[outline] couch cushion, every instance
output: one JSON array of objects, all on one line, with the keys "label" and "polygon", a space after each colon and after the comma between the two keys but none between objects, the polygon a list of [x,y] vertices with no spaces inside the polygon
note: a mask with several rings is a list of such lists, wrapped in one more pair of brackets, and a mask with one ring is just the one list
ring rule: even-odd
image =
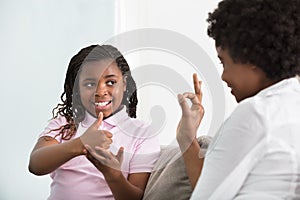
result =
[{"label": "couch cushion", "polygon": [[[192,189],[187,175],[184,163],[181,152],[178,146],[168,146],[163,148],[160,156],[158,160],[155,165],[147,184],[145,191],[143,200],[182,200],[189,199],[192,193]],[[199,145],[206,150],[211,139],[211,138],[204,136],[198,138]]]}]

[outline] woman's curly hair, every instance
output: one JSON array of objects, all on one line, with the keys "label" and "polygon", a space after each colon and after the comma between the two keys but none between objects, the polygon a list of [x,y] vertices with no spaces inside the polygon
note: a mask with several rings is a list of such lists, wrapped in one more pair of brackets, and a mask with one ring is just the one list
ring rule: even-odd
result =
[{"label": "woman's curly hair", "polygon": [[125,59],[118,49],[110,45],[92,45],[82,49],[75,55],[71,59],[69,63],[65,79],[64,86],[64,90],[60,97],[62,102],[60,103],[52,110],[53,118],[57,118],[59,115],[65,117],[68,123],[61,127],[52,131],[59,131],[59,133],[55,136],[62,135],[62,139],[67,140],[71,139],[75,134],[77,129],[77,125],[84,119],[86,110],[82,104],[80,96],[78,81],[81,68],[86,62],[98,61],[107,59],[111,59],[115,62],[122,73],[123,77],[126,78],[126,90],[123,95],[122,104],[126,106],[126,110],[130,118],[136,118],[136,107],[138,102],[137,97],[136,84],[131,75],[130,67]]},{"label": "woman's curly hair", "polygon": [[223,0],[219,4],[217,9],[213,13],[209,13],[207,21],[209,24],[207,31],[209,36],[215,40],[216,46],[227,50],[235,63],[252,64],[260,68],[265,72],[266,76],[272,80],[279,81],[283,79],[293,77],[300,74],[300,0]]}]

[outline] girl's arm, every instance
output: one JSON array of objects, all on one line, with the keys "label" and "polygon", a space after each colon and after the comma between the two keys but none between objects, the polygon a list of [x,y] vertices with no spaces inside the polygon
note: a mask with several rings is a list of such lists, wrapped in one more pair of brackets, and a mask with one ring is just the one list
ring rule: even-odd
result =
[{"label": "girl's arm", "polygon": [[28,167],[30,172],[36,175],[44,175],[49,173],[53,171],[66,162],[75,157],[83,154],[84,147],[82,143],[79,138],[74,139],[64,143],[60,143],[55,139],[48,136],[44,136],[39,139],[34,148],[30,156],[29,167]]},{"label": "girl's arm", "polygon": [[[204,110],[201,103],[202,99],[201,84],[198,79],[196,74],[193,74],[193,80],[194,84],[195,94],[191,93],[185,93],[182,95],[178,95],[178,100],[180,104],[182,111],[182,116],[177,129],[177,133],[176,137],[180,147],[183,157],[186,169],[192,188],[194,188],[201,173],[204,160],[204,157],[199,157],[200,149],[200,145],[199,145],[196,137],[197,135],[197,130],[199,126],[204,114]],[[192,107],[189,107],[185,99],[186,98],[190,99],[192,103]]]},{"label": "girl's arm", "polygon": [[108,185],[112,191],[113,195],[116,200],[125,200],[129,199],[134,200],[138,200],[142,199],[144,192],[150,173],[138,173],[130,174],[127,179],[123,175],[121,171],[121,165],[123,158],[123,154],[124,150],[122,146],[118,151],[117,155],[113,155],[110,151],[100,147],[91,148],[89,145],[86,145],[86,149],[88,150],[87,154],[87,158],[91,161],[98,170],[102,172]]},{"label": "girl's arm", "polygon": [[150,173],[140,173],[130,174],[127,179],[125,178],[121,172],[120,173],[117,177],[106,179],[109,186],[116,200],[129,200],[127,199],[136,200],[141,200],[143,196],[144,192]]},{"label": "girl's arm", "polygon": [[86,153],[84,146],[84,144],[88,144],[92,146],[100,146],[106,149],[108,148],[112,141],[111,138],[112,134],[107,131],[97,130],[102,122],[103,117],[102,112],[98,118],[85,132],[81,137],[75,138],[63,143],[59,143],[56,139],[48,136],[44,136],[39,139],[32,152],[30,156],[29,169],[30,172],[36,175],[44,175],[49,173],[53,171],[66,162],[75,157],[82,155]]}]

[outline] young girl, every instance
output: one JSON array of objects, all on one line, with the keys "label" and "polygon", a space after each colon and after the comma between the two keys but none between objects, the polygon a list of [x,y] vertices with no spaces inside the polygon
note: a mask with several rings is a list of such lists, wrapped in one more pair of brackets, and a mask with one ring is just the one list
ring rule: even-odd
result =
[{"label": "young girl", "polygon": [[[300,96],[300,85],[299,80],[296,76],[300,74],[300,0],[222,0],[215,11],[209,15],[208,21],[210,25],[207,32],[215,41],[217,52],[223,66],[222,78],[227,84],[239,104],[230,116],[224,123],[210,145],[204,160],[199,158],[198,154],[200,149],[198,144],[194,142],[199,124],[203,116],[200,87],[196,80],[196,94],[188,93],[179,96],[179,101],[183,112],[181,122],[178,127],[177,138],[183,152],[188,174],[192,184],[195,188],[191,199],[275,199],[300,199]],[[191,99],[193,104],[189,109],[184,97]]]},{"label": "young girl", "polygon": [[[137,102],[136,85],[131,75],[129,66],[124,58],[117,49],[109,45],[93,45],[82,49],[70,60],[64,84],[64,91],[61,96],[62,103],[53,109],[53,118],[42,133],[30,156],[29,171],[37,175],[44,175],[49,173],[53,181],[51,185],[51,192],[48,199],[82,199],[86,200],[99,199],[141,199],[150,173],[155,162],[159,155],[159,143],[157,138],[150,136],[148,125],[136,119],[136,108]],[[100,154],[106,156],[100,158]]]}]

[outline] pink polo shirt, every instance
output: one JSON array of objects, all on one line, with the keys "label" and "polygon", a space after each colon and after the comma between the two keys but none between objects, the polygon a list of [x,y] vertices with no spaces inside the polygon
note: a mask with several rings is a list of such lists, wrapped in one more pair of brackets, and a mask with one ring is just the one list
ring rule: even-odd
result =
[{"label": "pink polo shirt", "polygon": [[[158,137],[150,133],[150,126],[139,120],[128,117],[128,116],[124,107],[121,111],[106,119],[101,124],[100,129],[110,131],[113,135],[113,142],[110,147],[110,149],[115,155],[122,145],[124,148],[124,159],[121,168],[123,175],[127,178],[129,174],[143,172],[150,172],[159,156],[160,148]],[[95,168],[92,163],[89,162],[85,156],[79,156],[72,159],[61,166],[50,174],[53,181],[51,185],[51,192],[48,200],[75,200],[114,199],[112,193],[105,180],[102,173]],[[65,117],[58,117],[57,119],[53,119],[40,135],[41,136],[50,136],[54,137],[59,131],[53,131],[49,133],[50,130],[55,129],[67,123]],[[87,112],[85,119],[79,124],[77,133],[74,138],[79,137],[96,119]],[[60,136],[55,138],[58,142],[62,143],[65,142]]]}]

